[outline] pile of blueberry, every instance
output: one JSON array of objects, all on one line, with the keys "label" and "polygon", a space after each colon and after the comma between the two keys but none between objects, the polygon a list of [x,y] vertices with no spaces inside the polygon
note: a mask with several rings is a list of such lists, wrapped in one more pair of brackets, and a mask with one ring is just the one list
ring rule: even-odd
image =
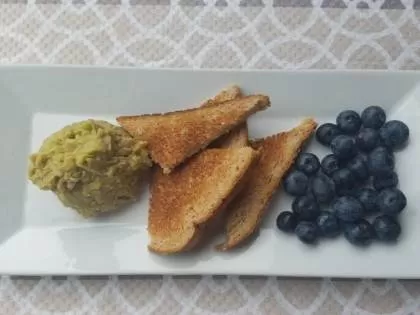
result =
[{"label": "pile of blueberry", "polygon": [[305,243],[314,243],[321,237],[335,237],[343,232],[346,239],[354,245],[366,245],[375,239],[382,241],[396,241],[401,232],[401,227],[397,219],[398,214],[405,208],[407,201],[405,196],[398,188],[398,177],[395,171],[394,152],[404,147],[409,137],[409,129],[403,122],[395,120],[386,122],[386,113],[380,106],[369,106],[360,114],[351,110],[341,111],[336,120],[336,124],[328,123],[321,125],[316,132],[316,138],[319,143],[330,148],[333,153],[327,155],[320,161],[317,156],[311,153],[300,153],[293,168],[284,180],[284,190],[295,198],[292,205],[292,211],[281,212],[277,219],[277,227],[284,232],[293,232]]}]

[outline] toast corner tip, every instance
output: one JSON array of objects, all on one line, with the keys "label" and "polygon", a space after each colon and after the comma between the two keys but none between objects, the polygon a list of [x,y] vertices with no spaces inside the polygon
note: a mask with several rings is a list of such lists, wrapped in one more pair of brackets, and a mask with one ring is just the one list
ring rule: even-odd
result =
[{"label": "toast corner tip", "polygon": [[153,245],[151,243],[147,245],[147,248],[149,252],[155,253],[159,253]]},{"label": "toast corner tip", "polygon": [[214,249],[219,252],[225,252],[229,249],[227,245],[227,243],[220,243],[222,244],[218,244],[214,246]]},{"label": "toast corner tip", "polygon": [[262,104],[263,104],[268,107],[271,103],[270,98],[268,95],[260,94],[256,95],[258,96]]},{"label": "toast corner tip", "polygon": [[165,248],[160,247],[162,246],[155,246],[156,244],[154,246],[153,242],[147,245],[149,252],[156,254],[165,256],[169,255],[174,254],[178,251],[176,250]]},{"label": "toast corner tip", "polygon": [[307,124],[312,126],[315,127],[318,125],[317,121],[312,117],[309,117],[305,118],[302,122],[302,124]]},{"label": "toast corner tip", "polygon": [[224,242],[219,244],[215,245],[215,250],[219,252],[227,252],[234,249],[243,242],[241,241],[238,242],[230,239],[226,239]]},{"label": "toast corner tip", "polygon": [[115,118],[116,122],[121,126],[123,126],[125,124],[129,123],[130,119],[131,118],[134,116],[119,116]]},{"label": "toast corner tip", "polygon": [[228,91],[232,92],[232,94],[242,95],[241,94],[242,92],[240,86],[237,84],[231,84],[227,86],[226,87],[226,88],[221,91]]}]

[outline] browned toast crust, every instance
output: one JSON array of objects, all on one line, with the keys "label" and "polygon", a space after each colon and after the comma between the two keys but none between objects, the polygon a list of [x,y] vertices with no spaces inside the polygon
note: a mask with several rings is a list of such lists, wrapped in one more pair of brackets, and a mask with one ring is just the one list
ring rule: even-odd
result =
[{"label": "browned toast crust", "polygon": [[165,175],[161,169],[157,168],[154,173],[151,185],[151,194],[148,223],[148,229],[150,240],[149,249],[157,253],[166,254],[181,252],[192,248],[197,241],[203,225],[224,209],[223,205],[228,202],[237,185],[241,182],[258,153],[250,147],[235,149],[208,149],[194,156],[186,163],[182,165],[170,174]]},{"label": "browned toast crust", "polygon": [[232,85],[222,90],[212,98],[207,100],[203,103],[200,105],[203,107],[213,105],[224,102],[233,100],[239,98],[243,96],[240,88],[236,85]]},{"label": "browned toast crust", "polygon": [[[224,135],[212,142],[209,146],[211,148],[238,148],[243,147],[248,145],[248,129],[247,122],[244,122],[232,130],[228,133]],[[207,106],[236,99],[242,97],[242,91],[238,86],[234,85],[226,88],[219,92],[217,95],[203,103],[202,106]]]},{"label": "browned toast crust", "polygon": [[284,175],[292,165],[300,150],[306,141],[311,135],[315,129],[317,124],[313,119],[306,119],[300,125],[289,131],[281,133],[253,142],[252,146],[261,152],[256,164],[252,169],[250,179],[240,193],[230,204],[227,210],[227,219],[225,224],[226,242],[215,247],[219,250],[225,251],[234,248],[243,242],[257,230],[267,207],[274,193],[278,187]]},{"label": "browned toast crust", "polygon": [[249,116],[258,111],[265,109],[270,105],[269,98],[263,95],[253,95],[226,102],[182,111],[178,111],[164,114],[156,114],[136,116],[122,116],[117,118],[118,123],[133,136],[148,142],[148,147],[152,160],[158,164],[163,168],[165,173],[170,172],[189,157],[208,146],[214,140],[227,133],[246,120]]}]

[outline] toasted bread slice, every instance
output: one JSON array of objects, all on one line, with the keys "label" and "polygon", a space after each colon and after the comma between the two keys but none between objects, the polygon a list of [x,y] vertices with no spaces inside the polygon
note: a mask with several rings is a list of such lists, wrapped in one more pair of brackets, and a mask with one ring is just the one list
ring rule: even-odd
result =
[{"label": "toasted bread slice", "polygon": [[122,116],[117,118],[118,123],[133,136],[148,142],[148,147],[152,160],[161,166],[166,174],[171,172],[174,168],[183,162],[189,157],[208,146],[214,140],[227,133],[246,120],[251,114],[264,109],[270,106],[269,97],[261,95],[254,95],[230,101],[193,109],[162,114],[145,115],[137,116]]},{"label": "toasted bread slice", "polygon": [[225,243],[218,245],[216,248],[223,251],[231,249],[239,245],[255,232],[258,228],[265,211],[274,193],[278,187],[284,175],[292,165],[303,145],[313,132],[317,125],[315,121],[311,119],[306,119],[300,125],[289,131],[280,133],[264,139],[258,140],[252,143],[253,148],[260,150],[261,154],[256,164],[251,171],[250,179],[242,190],[238,195],[229,205],[225,227],[226,239]]},{"label": "toasted bread slice", "polygon": [[[245,122],[236,127],[228,133],[222,136],[211,143],[208,147],[215,148],[231,148],[235,147],[240,148],[248,145],[248,128],[246,120]],[[208,100],[202,104],[203,107],[211,105],[218,103],[229,101],[242,97],[242,93],[239,87],[235,85],[226,88],[221,91],[215,96],[212,99]]]},{"label": "toasted bread slice", "polygon": [[148,221],[148,231],[150,239],[149,250],[164,254],[176,253],[191,249],[198,240],[202,226],[221,212],[233,196],[237,187],[245,177],[253,162],[258,157],[258,152],[249,147],[244,148],[224,149],[208,149],[201,152],[179,167],[170,174],[164,174],[160,168],[156,168],[151,185],[151,196]]}]

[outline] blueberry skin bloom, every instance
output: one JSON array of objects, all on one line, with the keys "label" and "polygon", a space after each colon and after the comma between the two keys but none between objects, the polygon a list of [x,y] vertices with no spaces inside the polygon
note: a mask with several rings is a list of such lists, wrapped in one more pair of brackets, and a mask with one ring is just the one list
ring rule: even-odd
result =
[{"label": "blueberry skin bloom", "polygon": [[295,230],[298,220],[297,221],[297,216],[293,213],[289,211],[282,211],[278,216],[276,220],[276,224],[279,230],[283,231],[284,232],[292,232]]},{"label": "blueberry skin bloom", "polygon": [[361,118],[358,113],[352,110],[345,110],[340,113],[337,118],[336,121],[338,127],[343,133],[352,135],[358,132],[362,124],[362,122]]},{"label": "blueberry skin bloom", "polygon": [[358,246],[365,246],[371,243],[375,236],[375,231],[371,224],[367,220],[361,219],[354,222],[346,224],[344,230],[344,235],[347,240],[352,244]]},{"label": "blueberry skin bloom", "polygon": [[342,168],[332,174],[332,178],[335,183],[335,185],[337,193],[348,190],[352,189],[356,183],[356,180],[353,174],[350,170],[346,168]]},{"label": "blueberry skin bloom", "polygon": [[378,129],[382,127],[386,120],[386,115],[385,110],[378,106],[368,106],[362,113],[361,118],[363,126],[366,128]]},{"label": "blueberry skin bloom", "polygon": [[313,194],[319,203],[327,203],[331,201],[335,195],[335,184],[333,180],[324,174],[321,173],[312,178],[311,183],[312,194]]},{"label": "blueberry skin bloom", "polygon": [[339,170],[340,168],[340,162],[338,158],[333,154],[329,154],[324,157],[321,162],[321,168],[324,173],[329,176],[331,176],[334,172]]},{"label": "blueberry skin bloom", "polygon": [[300,220],[306,220],[308,221],[315,220],[318,216],[320,212],[320,209],[315,197],[310,194],[304,196],[300,196],[295,199],[292,204],[292,209],[293,211],[297,216]]},{"label": "blueberry skin bloom", "polygon": [[338,127],[334,124],[330,123],[325,123],[318,127],[317,131],[316,132],[316,138],[318,142],[325,146],[329,146],[330,145],[332,140],[341,133],[341,132]]},{"label": "blueberry skin bloom", "polygon": [[355,197],[360,201],[363,206],[366,213],[373,213],[377,211],[378,211],[377,200],[378,193],[374,189],[368,188],[360,188],[362,189],[358,189],[355,193]]},{"label": "blueberry skin bloom", "polygon": [[377,216],[373,223],[373,226],[375,230],[376,236],[379,240],[386,242],[394,242],[397,240],[401,233],[401,227],[397,220],[393,217],[385,215]]},{"label": "blueberry skin bloom", "polygon": [[404,123],[400,121],[396,120],[392,120],[385,123],[379,131],[380,136],[385,146],[391,149],[396,149],[400,148],[404,146],[408,140],[409,136],[409,130],[408,126]]},{"label": "blueberry skin bloom", "polygon": [[403,192],[396,188],[389,188],[382,190],[379,194],[377,198],[377,204],[380,211],[385,214],[392,216],[398,215],[407,205],[407,201],[406,197]]},{"label": "blueberry skin bloom", "polygon": [[392,171],[393,172],[379,174],[373,177],[373,187],[378,191],[379,191],[386,188],[393,188],[397,186],[398,184],[398,177],[396,173]]},{"label": "blueberry skin bloom", "polygon": [[306,194],[308,187],[309,183],[309,179],[308,178],[303,172],[299,171],[293,171],[289,173],[284,181],[284,190],[289,194],[293,196],[300,196]]},{"label": "blueberry skin bloom", "polygon": [[295,231],[295,233],[302,242],[308,244],[313,244],[317,241],[319,233],[316,223],[309,221],[300,221],[297,225]]},{"label": "blueberry skin bloom", "polygon": [[380,143],[380,136],[378,131],[374,129],[370,128],[365,128],[360,131],[356,137],[356,143],[359,149],[364,152],[369,152],[379,145]]},{"label": "blueberry skin bloom", "polygon": [[334,237],[340,234],[341,230],[340,226],[339,221],[336,216],[332,213],[330,212],[324,211],[318,216],[317,221],[318,229],[321,235],[325,237]]},{"label": "blueberry skin bloom", "polygon": [[358,199],[350,196],[343,196],[338,198],[333,202],[332,207],[336,215],[341,221],[346,222],[354,222],[362,218],[364,214],[363,206]]},{"label": "blueberry skin bloom", "polygon": [[389,173],[394,170],[395,163],[395,159],[393,153],[388,150],[387,148],[383,147],[377,147],[369,154],[367,164],[370,175],[377,175],[383,173]]},{"label": "blueberry skin bloom", "polygon": [[357,155],[357,151],[358,152],[355,140],[351,137],[346,135],[339,135],[332,140],[331,145],[331,149],[334,155],[338,157],[341,160],[348,160],[352,158]]},{"label": "blueberry skin bloom", "polygon": [[316,173],[320,167],[320,162],[317,156],[311,153],[301,153],[296,160],[295,165],[296,168],[304,173],[309,176],[310,176]]},{"label": "blueberry skin bloom", "polygon": [[361,156],[357,156],[351,160],[347,163],[347,168],[352,172],[354,176],[358,181],[362,181],[366,180],[369,176],[369,173],[367,164]]}]

